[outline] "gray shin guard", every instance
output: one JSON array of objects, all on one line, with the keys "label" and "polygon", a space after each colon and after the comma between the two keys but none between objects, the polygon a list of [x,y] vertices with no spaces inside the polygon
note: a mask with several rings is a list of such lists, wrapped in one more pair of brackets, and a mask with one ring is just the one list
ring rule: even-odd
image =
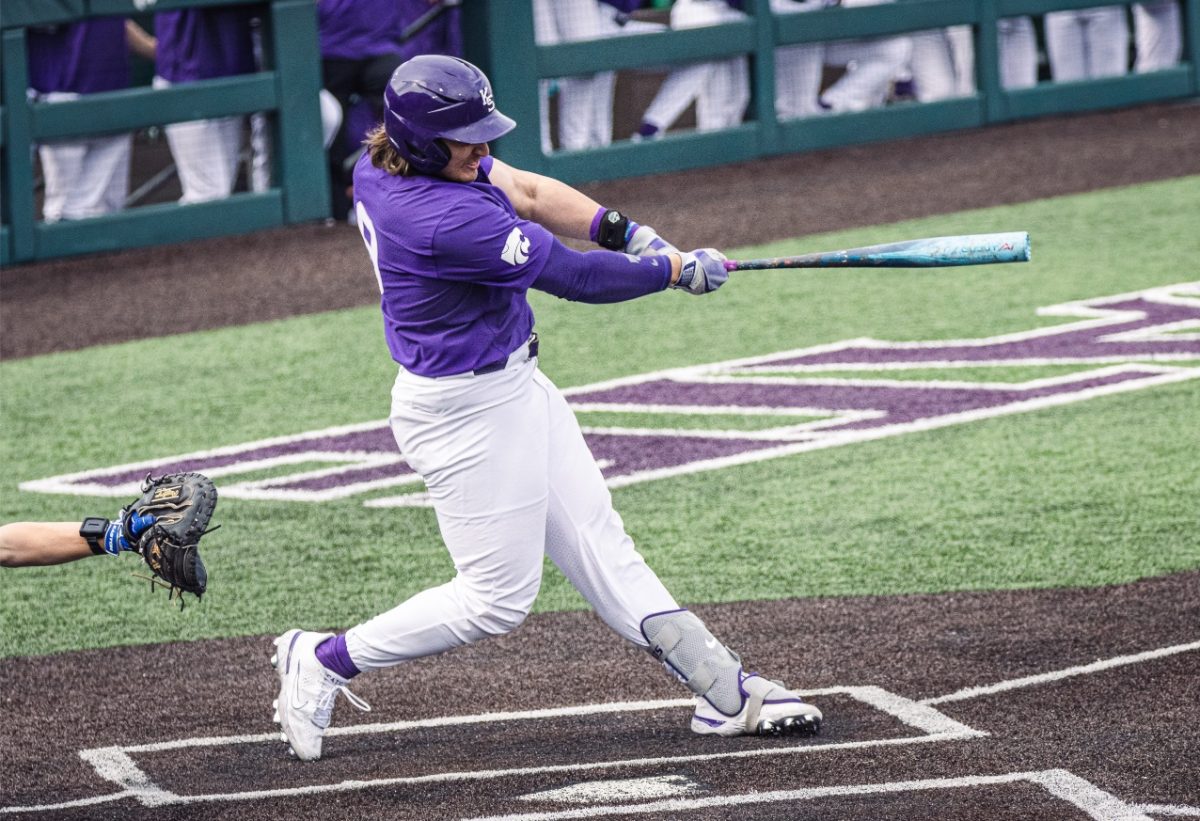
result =
[{"label": "gray shin guard", "polygon": [[743,701],[740,685],[741,662],[739,657],[715,639],[699,618],[686,609],[648,616],[642,621],[641,631],[649,643],[650,652],[676,672],[690,690],[697,695],[706,698],[716,709],[728,715],[735,715],[742,709]]}]

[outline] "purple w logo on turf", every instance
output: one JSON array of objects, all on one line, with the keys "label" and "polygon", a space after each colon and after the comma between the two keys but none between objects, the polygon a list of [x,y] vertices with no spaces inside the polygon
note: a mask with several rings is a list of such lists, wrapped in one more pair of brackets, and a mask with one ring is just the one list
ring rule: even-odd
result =
[{"label": "purple w logo on turf", "polygon": [[[985,339],[898,343],[864,339],[646,375],[565,391],[583,423],[586,437],[611,486],[724,467],[1063,404],[1200,377],[1200,281],[1040,309],[1041,315],[1076,317],[1076,322]],[[312,432],[22,483],[21,490],[133,497],[144,474],[196,470],[219,480],[222,497],[314,502],[372,493],[366,505],[383,507],[427,504],[419,479],[398,452],[385,421]],[[1068,373],[1016,382],[954,380],[955,372],[1068,365]],[[903,371],[938,371],[937,379],[902,379]],[[683,427],[682,420],[713,419],[704,429]]]}]

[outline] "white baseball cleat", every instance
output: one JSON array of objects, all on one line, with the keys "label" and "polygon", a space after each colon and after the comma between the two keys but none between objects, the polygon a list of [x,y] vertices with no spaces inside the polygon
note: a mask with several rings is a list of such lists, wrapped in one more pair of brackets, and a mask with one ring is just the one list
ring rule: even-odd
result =
[{"label": "white baseball cleat", "polygon": [[290,744],[289,752],[302,760],[312,761],[320,758],[324,733],[330,722],[335,699],[340,691],[358,710],[369,711],[371,706],[348,690],[347,680],[324,667],[315,656],[316,646],[331,635],[293,629],[274,640],[276,651],[271,660],[280,678],[280,692],[275,704],[274,720],[281,726],[281,738]]},{"label": "white baseball cleat", "polygon": [[723,714],[704,698],[699,696],[691,724],[692,731],[698,734],[730,737],[744,735],[774,736],[779,735],[792,735],[809,736],[818,734],[823,716],[818,708],[805,702],[795,693],[787,689],[780,683],[767,680],[756,674],[743,676],[740,685],[743,697],[741,710],[733,716]]}]

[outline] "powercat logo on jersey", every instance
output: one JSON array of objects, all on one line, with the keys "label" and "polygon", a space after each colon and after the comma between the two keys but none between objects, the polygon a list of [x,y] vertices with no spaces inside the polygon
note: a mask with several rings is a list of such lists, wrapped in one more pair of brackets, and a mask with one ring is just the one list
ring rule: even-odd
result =
[{"label": "powercat logo on jersey", "polygon": [[[1074,317],[1077,321],[989,338],[903,343],[856,339],[810,348],[637,376],[563,391],[583,421],[585,436],[611,487],[791,455],[1010,414],[1021,413],[1200,377],[1200,281],[1116,296],[1072,302],[1039,310],[1040,315]],[[24,482],[22,491],[134,497],[146,473],[202,472],[219,481],[222,498],[319,502],[370,493],[366,506],[383,507],[428,504],[419,479],[397,451],[386,420],[311,432]],[[955,380],[956,370],[995,367],[1076,366],[1070,373],[1018,382]],[[939,371],[944,377],[919,381],[885,377],[904,370]],[[624,425],[612,423],[629,413],[639,421]],[[604,427],[588,424],[593,414],[603,414]],[[712,418],[706,429],[694,428],[696,418]],[[730,416],[757,423],[730,427]],[[694,425],[671,427],[672,416]],[[271,478],[249,478],[245,474],[272,472]],[[663,422],[646,426],[648,414]]]},{"label": "powercat logo on jersey", "polygon": [[501,254],[501,259],[514,266],[523,264],[527,261],[530,247],[530,241],[521,231],[519,227],[514,227],[508,236]]}]

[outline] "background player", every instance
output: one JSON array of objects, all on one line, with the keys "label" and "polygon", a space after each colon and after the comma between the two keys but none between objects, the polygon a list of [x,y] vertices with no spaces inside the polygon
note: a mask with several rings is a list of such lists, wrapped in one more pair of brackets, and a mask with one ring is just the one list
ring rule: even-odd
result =
[{"label": "background player", "polygon": [[1044,17],[1046,47],[1053,81],[1064,82],[1123,75],[1128,71],[1129,29],[1125,6],[1104,6],[1078,10],[1047,12]]},{"label": "background player", "polygon": [[[784,687],[743,671],[740,659],[718,642],[695,615],[681,608],[636,550],[612,504],[611,495],[563,395],[537,368],[538,341],[526,292],[531,287],[572,300],[599,303],[631,299],[673,287],[698,295],[717,289],[727,278],[721,254],[709,248],[681,254],[655,234],[556,180],[518,170],[490,157],[488,143],[516,126],[494,106],[490,83],[477,67],[455,58],[422,55],[398,67],[385,93],[385,125],[372,133],[354,176],[357,220],[379,282],[387,343],[400,368],[392,392],[390,423],[400,451],[424,479],[457,575],[338,636],[292,629],[275,640],[280,692],[276,707],[284,738],[301,759],[317,759],[337,693],[366,708],[346,687],[349,678],[514,630],[526,618],[536,598],[547,553],[610,627],[666,664],[698,697],[691,728],[701,734],[733,735],[817,731],[822,714]],[[579,253],[558,242],[554,234],[595,241],[607,250]],[[679,498],[680,509],[717,504],[717,497]]]},{"label": "background player", "polygon": [[[907,64],[912,50],[911,37],[893,36],[785,46],[776,50],[776,114],[782,119],[810,116],[827,112],[855,112],[884,105],[893,81]],[[784,14],[809,11],[836,5],[848,7],[882,4],[892,0],[811,0],[804,2],[789,0],[772,0],[772,12]],[[847,67],[845,73],[823,93],[821,89],[824,65]]]},{"label": "background player", "polygon": [[[130,21],[117,17],[103,17],[28,30],[29,80],[31,96],[42,102],[70,101],[86,94],[124,89],[129,85],[129,49],[153,59],[154,40]],[[86,218],[122,210],[128,194],[132,134],[123,133],[47,141],[38,146],[44,181],[43,218],[46,222]]]},{"label": "background player", "polygon": [[[749,65],[747,57],[738,57],[707,61],[676,67],[666,78],[644,113],[635,139],[660,137],[694,101],[697,130],[702,132],[734,127],[740,124],[750,100]],[[682,30],[739,21],[747,17],[741,9],[742,0],[676,0],[670,11],[670,25],[672,29]]]},{"label": "background player", "polygon": [[1180,62],[1183,50],[1182,11],[1178,0],[1154,0],[1153,2],[1135,3],[1132,7],[1135,51],[1134,71],[1140,73],[1159,70],[1173,66]]},{"label": "background player", "polygon": [[[913,35],[913,49],[910,66],[915,98],[923,103],[972,94],[975,90],[974,53],[973,33],[970,26],[956,26],[950,28],[920,32]],[[1037,50],[1036,33],[1032,19],[1028,15],[997,20],[997,33],[1001,87],[1005,89],[1030,88],[1037,83]]]},{"label": "background player", "polygon": [[[155,34],[157,39],[155,88],[165,88],[176,84],[255,72],[256,66],[251,30],[255,6],[222,6],[158,12],[155,17]],[[245,117],[234,116],[167,124],[164,128],[182,188],[181,203],[198,203],[226,197],[232,193],[237,178]]]}]

